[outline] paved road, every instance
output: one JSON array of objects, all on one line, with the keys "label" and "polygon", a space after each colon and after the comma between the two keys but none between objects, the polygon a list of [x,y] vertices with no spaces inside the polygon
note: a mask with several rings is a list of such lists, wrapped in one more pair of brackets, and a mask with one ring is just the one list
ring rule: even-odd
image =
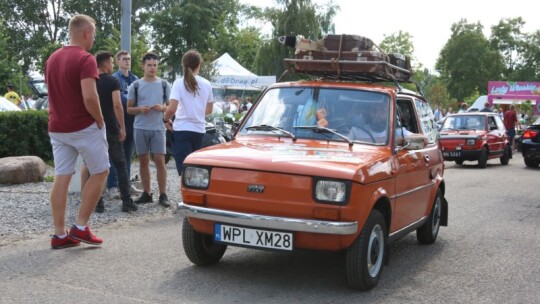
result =
[{"label": "paved road", "polygon": [[107,225],[95,232],[106,240],[101,249],[84,246],[56,251],[50,249],[46,234],[0,247],[0,303],[269,303],[540,303],[540,201],[538,193],[540,169],[525,169],[521,156],[516,156],[508,166],[500,166],[497,161],[490,160],[486,169],[447,163],[447,198],[450,204],[449,227],[441,229],[437,243],[429,246],[419,246],[413,233],[391,246],[391,259],[376,289],[364,293],[352,291],[346,287],[343,253],[298,252],[286,254],[230,247],[218,266],[204,268],[193,266],[184,256],[181,241],[181,219],[179,215],[154,216],[131,222]]}]

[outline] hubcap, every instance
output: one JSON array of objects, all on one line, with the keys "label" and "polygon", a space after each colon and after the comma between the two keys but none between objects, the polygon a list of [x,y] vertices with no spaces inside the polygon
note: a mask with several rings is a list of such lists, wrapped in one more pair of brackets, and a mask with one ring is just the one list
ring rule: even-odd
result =
[{"label": "hubcap", "polygon": [[371,234],[368,247],[367,262],[368,270],[371,277],[376,277],[380,271],[384,254],[384,240],[383,229],[379,224],[373,227]]}]

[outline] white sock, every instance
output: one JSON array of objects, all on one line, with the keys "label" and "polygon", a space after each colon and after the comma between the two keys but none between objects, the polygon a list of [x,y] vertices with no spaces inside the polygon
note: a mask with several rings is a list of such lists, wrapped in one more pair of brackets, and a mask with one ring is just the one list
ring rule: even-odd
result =
[{"label": "white sock", "polygon": [[84,231],[86,228],[86,226],[75,225],[80,231]]},{"label": "white sock", "polygon": [[67,237],[67,234],[65,233],[61,235],[56,235],[57,238],[62,239],[63,239]]}]

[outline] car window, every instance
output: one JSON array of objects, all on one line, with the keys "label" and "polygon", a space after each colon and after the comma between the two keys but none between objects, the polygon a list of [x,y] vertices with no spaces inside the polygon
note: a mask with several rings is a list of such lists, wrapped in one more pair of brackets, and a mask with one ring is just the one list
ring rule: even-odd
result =
[{"label": "car window", "polygon": [[433,112],[431,108],[427,102],[419,99],[415,99],[415,103],[419,119],[420,117],[420,123],[423,135],[426,135],[430,144],[435,142],[439,137],[439,132],[438,132]]},{"label": "car window", "polygon": [[[292,88],[275,88],[268,90],[260,100],[246,122],[242,126],[239,134],[258,134],[272,136],[281,136],[275,127],[279,128],[291,133],[298,138],[315,139],[321,139],[343,141],[343,138],[327,130],[323,130],[319,128],[327,128],[349,138],[354,141],[371,144],[382,145],[388,143],[390,108],[390,96],[384,93],[360,90],[310,87],[296,87]],[[270,126],[275,128],[264,128],[259,126]]]},{"label": "car window", "polygon": [[489,130],[497,130],[500,128],[497,125],[497,124],[494,117],[493,116],[489,116],[488,118],[488,122]]},{"label": "car window", "polygon": [[498,115],[496,116],[494,116],[496,123],[498,127],[498,129],[503,130],[505,130],[504,123],[500,116]]}]

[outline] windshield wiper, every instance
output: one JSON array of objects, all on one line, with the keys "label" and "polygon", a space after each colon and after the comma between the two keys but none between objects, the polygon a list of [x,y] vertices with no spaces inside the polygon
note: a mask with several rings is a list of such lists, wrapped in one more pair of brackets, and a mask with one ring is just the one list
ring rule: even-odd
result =
[{"label": "windshield wiper", "polygon": [[296,140],[296,136],[290,132],[282,128],[264,124],[260,125],[258,125],[247,127],[246,128],[247,130],[266,131],[272,131],[273,133],[277,133],[274,131],[278,131],[282,133],[287,135],[295,141]]},{"label": "windshield wiper", "polygon": [[335,130],[324,127],[317,125],[313,125],[311,126],[294,126],[292,127],[296,129],[307,130],[312,130],[315,132],[326,133],[330,133],[336,135],[345,141],[352,147],[353,143],[347,136],[341,134]]}]

